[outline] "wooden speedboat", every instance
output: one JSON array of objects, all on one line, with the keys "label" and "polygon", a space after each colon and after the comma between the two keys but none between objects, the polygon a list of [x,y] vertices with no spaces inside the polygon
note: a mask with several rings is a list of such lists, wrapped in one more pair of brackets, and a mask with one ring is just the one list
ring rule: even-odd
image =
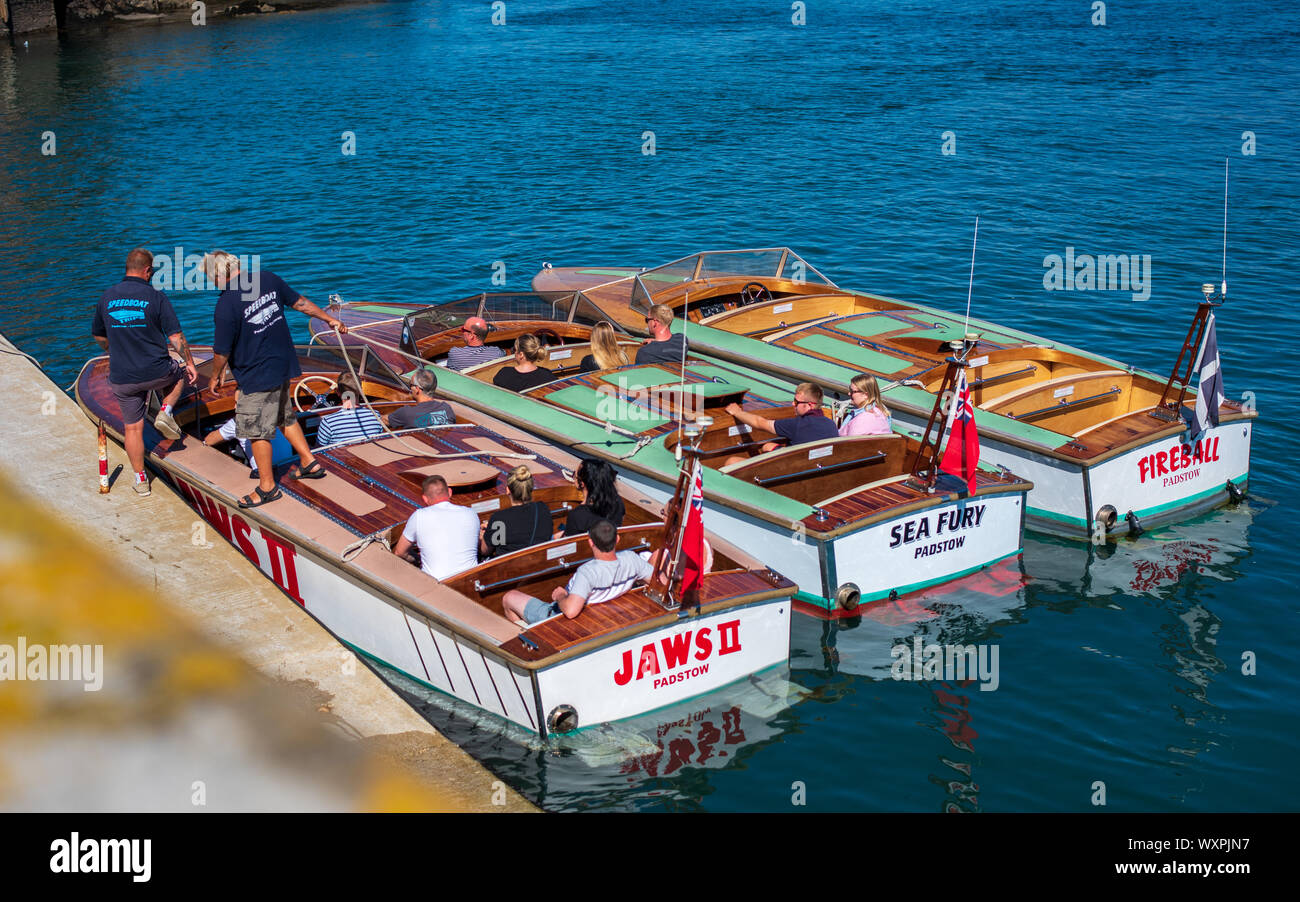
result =
[{"label": "wooden speedboat", "polygon": [[1248,483],[1253,410],[1229,400],[1220,405],[1218,426],[1190,442],[1180,413],[1196,403],[1185,372],[1164,377],[1024,332],[914,304],[841,289],[787,247],[697,254],[653,269],[606,267],[544,268],[532,281],[537,292],[574,292],[631,333],[644,333],[644,316],[652,303],[673,307],[695,350],[797,381],[813,381],[841,400],[851,376],[863,371],[878,376],[895,417],[913,430],[925,423],[942,380],[948,343],[975,332],[980,344],[968,361],[983,460],[1007,467],[1033,481],[1026,527],[1044,533],[1103,541],[1127,523],[1131,532],[1180,520],[1241,497]]},{"label": "wooden speedboat", "polygon": [[[453,500],[486,517],[510,503],[503,476],[522,462],[534,473],[534,499],[547,503],[557,527],[581,496],[564,475],[579,459],[498,420],[455,404],[457,423],[331,446],[314,452],[328,474],[322,479],[279,482],[286,497],[246,511],[235,504],[253,485],[247,468],[219,447],[207,447],[200,439],[234,413],[235,389],[229,383],[217,396],[188,394],[174,410],[185,435],[174,442],[145,427],[149,466],[167,479],[216,531],[238,548],[289,596],[351,648],[422,683],[500,716],[541,736],[628,717],[693,697],[788,660],[792,583],[719,537],[712,537],[713,564],[692,607],[639,588],[606,603],[591,605],[573,620],[557,616],[522,630],[504,617],[500,598],[512,587],[546,598],[591,556],[584,539],[562,538],[494,558],[440,582],[388,550],[417,506],[424,477],[437,471],[453,485]],[[380,414],[409,401],[398,377],[366,348],[303,347],[294,400],[308,407],[349,370],[360,376],[362,390]],[[619,533],[619,549],[649,549],[665,543],[661,501],[623,487],[627,518]],[[81,407],[119,442],[123,431],[118,408],[107,383],[107,357],[88,361],[75,384]],[[211,349],[193,349],[204,387],[211,370]],[[301,421],[311,439],[325,410],[308,409]]]},{"label": "wooden speedboat", "polygon": [[586,301],[580,296],[540,295],[527,305],[518,294],[509,296],[522,306],[555,309],[555,320],[525,320],[493,306],[491,295],[409,312],[406,316],[366,326],[367,304],[331,306],[331,312],[349,324],[349,340],[361,339],[396,368],[443,360],[466,316],[483,315],[496,326],[488,340],[509,344],[516,332],[551,329],[559,341],[549,350],[554,381],[519,395],[494,386],[491,379],[511,358],[484,363],[463,372],[439,371],[439,394],[585,454],[609,459],[627,485],[661,502],[673,492],[682,426],[708,418],[701,445],[708,471],[704,479],[708,528],[759,556],[798,583],[806,611],[827,614],[856,607],[858,603],[924,588],[967,574],[1020,552],[1026,482],[1012,473],[991,468],[979,472],[974,495],[958,480],[942,475],[929,482],[916,478],[918,442],[898,434],[831,439],[759,453],[776,436],[742,426],[724,409],[733,401],[773,419],[792,415],[793,384],[735,364],[693,357],[684,366],[634,365],[584,373],[577,366],[587,352],[590,327],[579,322]]}]

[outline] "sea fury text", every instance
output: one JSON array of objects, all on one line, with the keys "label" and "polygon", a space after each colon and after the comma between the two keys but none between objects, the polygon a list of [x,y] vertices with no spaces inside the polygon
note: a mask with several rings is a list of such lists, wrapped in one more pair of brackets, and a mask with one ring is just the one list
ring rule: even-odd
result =
[{"label": "sea fury text", "polygon": [[1162,485],[1167,486],[1186,481],[1199,475],[1199,464],[1219,461],[1218,447],[1220,438],[1216,436],[1195,441],[1194,445],[1184,444],[1175,444],[1169,450],[1154,453],[1140,459],[1138,463],[1140,482],[1145,483],[1149,478],[1162,477]]},{"label": "sea fury text", "polygon": [[620,686],[650,676],[654,678],[653,688],[657,689],[705,674],[708,670],[707,660],[715,653],[720,656],[740,651],[739,620],[718,623],[716,638],[711,627],[688,630],[643,646],[638,659],[634,659],[632,649],[623,650],[621,668],[613,674],[615,683]]},{"label": "sea fury text", "polygon": [[980,691],[995,691],[1000,684],[999,669],[999,645],[964,646],[928,644],[924,646],[920,637],[914,637],[911,648],[904,642],[891,647],[891,655],[895,660],[891,668],[891,676],[896,680],[919,681],[940,680],[957,683],[976,679],[980,681]]},{"label": "sea fury text", "polygon": [[[909,520],[893,526],[890,531],[891,541],[889,547],[894,548],[919,542],[923,540],[951,534],[960,531],[979,527],[987,505],[980,504],[950,511]],[[962,546],[965,536],[960,536],[920,545],[914,549],[914,559],[954,549]]]},{"label": "sea fury text", "polygon": [[149,882],[151,875],[151,840],[105,839],[82,839],[74,831],[69,839],[57,839],[51,843],[50,850],[54,853],[50,860],[50,868],[53,873],[132,873],[134,882]]},{"label": "sea fury text", "polygon": [[25,636],[18,636],[16,645],[0,644],[0,681],[71,681],[82,682],[84,691],[99,691],[103,685],[103,645],[29,645]]}]

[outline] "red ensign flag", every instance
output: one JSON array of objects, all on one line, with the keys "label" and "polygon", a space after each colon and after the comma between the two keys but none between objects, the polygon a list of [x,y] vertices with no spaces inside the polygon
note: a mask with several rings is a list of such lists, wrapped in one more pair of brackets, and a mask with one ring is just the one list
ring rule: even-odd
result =
[{"label": "red ensign flag", "polygon": [[964,479],[972,495],[976,489],[975,478],[979,455],[979,445],[969,387],[964,366],[959,373],[955,389],[955,398],[949,413],[947,444],[940,465],[941,470]]},{"label": "red ensign flag", "polygon": [[704,532],[702,521],[703,496],[702,479],[702,467],[698,457],[694,462],[686,514],[683,525],[682,543],[681,548],[683,567],[683,577],[680,591],[683,595],[702,586],[705,559]]}]

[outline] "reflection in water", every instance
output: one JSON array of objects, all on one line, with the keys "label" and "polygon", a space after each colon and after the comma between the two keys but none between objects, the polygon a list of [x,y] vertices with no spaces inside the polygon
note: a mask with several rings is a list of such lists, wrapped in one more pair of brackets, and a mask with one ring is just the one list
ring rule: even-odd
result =
[{"label": "reflection in water", "polygon": [[543,740],[508,723],[416,683],[394,671],[380,667],[381,676],[437,729],[543,809],[562,811],[593,810],[681,811],[702,810],[702,803],[711,793],[707,774],[757,754],[762,747],[779,740],[790,727],[782,715],[806,693],[787,679],[787,668],[780,666],[674,707],[640,717],[603,724]]},{"label": "reflection in water", "polygon": [[1024,547],[1025,569],[1036,591],[1057,592],[1089,599],[1103,598],[1114,595],[1144,595],[1161,597],[1188,572],[1226,581],[1236,577],[1244,560],[1249,560],[1248,530],[1258,510],[1264,508],[1260,502],[1248,501],[1234,507],[1220,509],[1193,520],[1149,533],[1133,541],[1125,538],[1101,547],[1026,533]]}]

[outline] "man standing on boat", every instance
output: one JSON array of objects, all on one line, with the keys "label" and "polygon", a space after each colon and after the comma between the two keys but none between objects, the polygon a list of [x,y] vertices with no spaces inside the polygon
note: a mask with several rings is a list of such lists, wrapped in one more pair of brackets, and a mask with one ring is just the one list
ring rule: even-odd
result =
[{"label": "man standing on boat", "polygon": [[[168,297],[149,283],[154,256],[145,248],[136,248],[128,254],[124,279],[103,293],[97,305],[92,326],[92,335],[98,344],[109,352],[109,385],[118,401],[122,416],[125,448],[134,476],[134,491],[143,497],[150,494],[149,481],[144,469],[143,427],[149,392],[163,392],[161,409],[154,421],[155,428],[168,439],[177,439],[182,435],[172,415],[173,405],[179,400],[184,384],[182,376],[192,385],[197,382],[197,374],[190,350]],[[183,366],[168,354],[168,344],[185,360]]]},{"label": "man standing on boat", "polygon": [[326,472],[315,459],[301,427],[290,408],[292,394],[289,380],[302,374],[285,314],[286,307],[323,320],[344,334],[347,327],[294,290],[272,272],[263,269],[241,274],[239,258],[223,251],[214,251],[204,256],[203,271],[222,290],[214,311],[213,367],[209,387],[216,394],[224,368],[229,365],[239,389],[236,411],[236,436],[250,441],[260,480],[255,492],[239,500],[240,508],[256,507],[282,497],[273,474],[271,440],[277,428],[281,429],[301,461],[288,474],[290,478],[322,478]]},{"label": "man standing on boat", "polygon": [[636,352],[635,364],[668,363],[680,365],[688,346],[685,333],[673,333],[671,327],[674,317],[672,309],[666,305],[656,304],[651,307],[645,319],[646,326],[651,336]]},{"label": "man standing on boat", "polygon": [[[738,404],[733,402],[727,406],[726,412],[734,417],[737,423],[774,433],[792,446],[839,436],[834,421],[823,414],[822,407],[823,392],[817,384],[804,382],[798,385],[794,397],[795,416],[773,420],[753,412],[746,411]],[[765,453],[776,449],[780,445],[774,441],[763,444],[761,451]],[[727,464],[744,461],[746,457],[738,455],[728,459]]]}]

